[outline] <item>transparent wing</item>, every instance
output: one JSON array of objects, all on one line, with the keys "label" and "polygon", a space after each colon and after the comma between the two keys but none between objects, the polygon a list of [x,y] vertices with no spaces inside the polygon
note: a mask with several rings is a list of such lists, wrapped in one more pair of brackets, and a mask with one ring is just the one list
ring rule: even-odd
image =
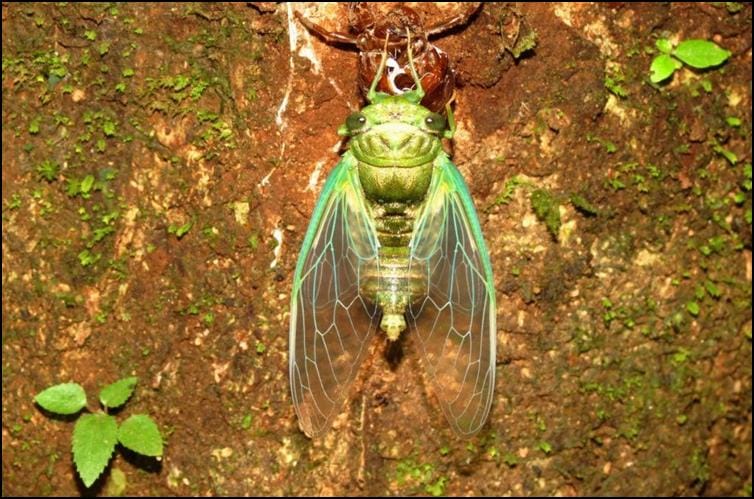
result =
[{"label": "transparent wing", "polygon": [[314,211],[297,264],[293,285],[291,309],[289,367],[293,402],[303,431],[310,436],[315,436],[329,429],[332,420],[337,414],[367,350],[368,340],[379,325],[379,308],[359,294],[359,281],[362,270],[377,259],[378,244],[374,227],[365,205],[353,157],[347,152],[326,182]]},{"label": "transparent wing", "polygon": [[424,209],[417,220],[411,242],[410,273],[419,272],[426,276],[425,297],[410,305],[406,314],[420,341],[425,365],[445,415],[457,434],[469,437],[482,427],[490,409],[494,385],[496,338],[496,311],[493,279],[490,261],[474,207],[463,179],[455,166],[444,156],[438,160]]}]

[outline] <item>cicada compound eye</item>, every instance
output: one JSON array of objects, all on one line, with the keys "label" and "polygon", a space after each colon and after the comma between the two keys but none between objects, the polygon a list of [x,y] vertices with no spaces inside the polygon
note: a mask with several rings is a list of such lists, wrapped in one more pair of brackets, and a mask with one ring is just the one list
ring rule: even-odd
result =
[{"label": "cicada compound eye", "polygon": [[346,120],[346,126],[349,132],[354,133],[358,132],[364,128],[367,122],[366,117],[361,113],[357,112],[351,114]]},{"label": "cicada compound eye", "polygon": [[447,126],[447,120],[441,115],[437,113],[432,113],[425,118],[425,124],[428,129],[434,132],[441,132],[445,130]]}]

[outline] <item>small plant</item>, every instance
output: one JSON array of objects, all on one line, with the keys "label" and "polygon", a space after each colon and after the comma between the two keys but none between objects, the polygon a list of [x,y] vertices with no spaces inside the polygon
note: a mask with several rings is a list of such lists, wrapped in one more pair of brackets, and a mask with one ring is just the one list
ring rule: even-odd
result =
[{"label": "small plant", "polygon": [[712,41],[695,39],[682,41],[675,48],[669,40],[663,38],[656,41],[656,46],[660,53],[652,62],[650,69],[651,73],[650,77],[651,83],[659,83],[671,77],[676,70],[681,68],[684,64],[697,69],[707,69],[721,65],[731,56],[731,52],[720,47]]},{"label": "small plant", "polygon": [[538,219],[543,222],[554,239],[557,240],[561,225],[561,221],[559,209],[560,205],[556,199],[549,191],[542,189],[537,189],[531,193],[530,200],[532,208]]},{"label": "small plant", "polygon": [[184,224],[180,226],[174,224],[170,224],[168,228],[168,233],[175,235],[177,239],[181,239],[190,229],[194,223],[193,220],[190,220]]},{"label": "small plant", "polygon": [[60,172],[60,168],[57,163],[48,159],[44,161],[36,167],[36,171],[40,178],[46,180],[48,183],[56,180]]},{"label": "small plant", "polygon": [[[148,415],[132,415],[119,425],[115,417],[108,414],[108,410],[119,408],[130,398],[138,381],[135,376],[119,380],[105,387],[100,391],[99,400],[104,410],[82,415],[75,424],[72,440],[73,459],[78,473],[82,481],[87,488],[93,484],[106,468],[118,443],[139,454],[150,457],[161,458],[163,451],[163,439],[156,424]],[[80,385],[75,383],[64,383],[49,387],[35,396],[35,402],[44,409],[53,413],[68,416],[76,414],[86,407],[87,403],[86,393]]]}]

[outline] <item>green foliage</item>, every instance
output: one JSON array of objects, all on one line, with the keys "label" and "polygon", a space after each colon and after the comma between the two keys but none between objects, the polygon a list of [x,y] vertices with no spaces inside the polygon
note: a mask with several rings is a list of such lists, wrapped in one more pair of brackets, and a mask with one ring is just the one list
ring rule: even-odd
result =
[{"label": "green foliage", "polygon": [[179,239],[180,239],[189,231],[193,224],[193,220],[189,220],[189,221],[182,225],[178,226],[174,224],[170,224],[168,228],[168,233],[173,234]]},{"label": "green foliage", "polygon": [[55,413],[63,415],[69,415],[77,413],[86,406],[87,401],[84,389],[79,385],[75,383],[64,383],[47,388],[38,394],[34,399],[36,403],[46,410]]},{"label": "green foliage", "polygon": [[559,208],[559,204],[555,198],[547,191],[543,189],[537,189],[531,193],[530,201],[533,210],[539,220],[544,223],[548,230],[555,239],[557,239],[561,223]]},{"label": "green foliage", "polygon": [[52,182],[56,180],[59,174],[60,170],[59,165],[55,162],[48,159],[44,161],[36,167],[36,171],[40,178],[44,179],[48,182]]},{"label": "green foliage", "polygon": [[653,60],[650,68],[651,74],[650,79],[654,84],[665,80],[671,76],[676,70],[682,68],[682,63],[679,61],[666,54],[661,54]]},{"label": "green foliage", "polygon": [[620,84],[625,81],[625,77],[622,72],[618,71],[612,71],[605,76],[604,84],[607,89],[612,93],[618,97],[623,99],[628,97],[628,91]]},{"label": "green foliage", "polygon": [[730,57],[731,52],[710,41],[695,39],[683,41],[674,48],[668,39],[658,39],[655,46],[662,53],[653,59],[650,69],[651,73],[650,80],[654,83],[659,83],[669,78],[674,72],[685,64],[696,69],[707,69],[716,67],[724,63]]},{"label": "green foliage", "polygon": [[258,233],[254,232],[252,232],[249,236],[247,240],[249,246],[252,251],[255,251],[259,245],[259,237]]},{"label": "green foliage", "polygon": [[255,349],[257,354],[262,355],[260,354],[264,354],[266,350],[266,347],[263,342],[257,341]]},{"label": "green foliage", "polygon": [[737,117],[730,116],[726,118],[726,123],[730,126],[734,128],[736,128],[740,127],[742,123],[741,119]]},{"label": "green foliage", "polygon": [[700,306],[698,302],[694,301],[691,301],[686,304],[686,308],[689,313],[693,316],[696,317],[699,315],[700,311]]},{"label": "green foliage", "polygon": [[543,452],[548,455],[552,452],[552,445],[545,441],[543,441],[538,444],[539,451],[540,450]]},{"label": "green foliage", "polygon": [[157,457],[161,456],[163,452],[163,442],[158,428],[154,421],[147,415],[133,415],[123,422],[118,429],[117,437],[120,443],[133,451],[146,456]]},{"label": "green foliage", "polygon": [[718,143],[714,143],[713,148],[714,152],[724,157],[731,165],[735,165],[738,161],[737,155],[731,151],[724,148]]},{"label": "green foliage", "polygon": [[669,40],[662,38],[657,40],[655,45],[660,52],[664,54],[670,54],[673,48],[672,44]]},{"label": "green foliage", "polygon": [[243,430],[247,430],[252,427],[253,419],[253,415],[251,414],[245,414],[241,421],[241,427]]},{"label": "green foliage", "polygon": [[731,52],[720,47],[713,42],[704,40],[697,40],[694,39],[681,42],[674,50],[673,55],[687,65],[699,69],[704,69],[717,66],[725,62],[731,56]]},{"label": "green foliage", "polygon": [[512,468],[518,465],[519,463],[517,456],[511,452],[506,452],[503,457],[503,461],[508,467]]},{"label": "green foliage", "polygon": [[85,414],[78,420],[74,428],[72,449],[75,466],[85,486],[90,487],[105,469],[113,453],[117,440],[118,424],[113,416],[100,413],[95,414]]},{"label": "green foliage", "polygon": [[503,191],[497,196],[492,205],[509,204],[512,200],[516,190],[522,186],[526,186],[531,185],[526,181],[517,176],[514,176],[508,179],[507,179],[503,187]]},{"label": "green foliage", "polygon": [[425,487],[425,492],[433,497],[437,497],[444,496],[445,492],[446,486],[449,480],[448,478],[443,476],[439,478],[436,482],[427,484]]},{"label": "green foliage", "polygon": [[584,197],[578,194],[574,194],[570,196],[571,204],[577,209],[587,215],[594,216],[599,215],[599,209],[591,203]]},{"label": "green foliage", "polygon": [[412,458],[408,458],[397,463],[395,470],[395,478],[399,486],[408,487],[414,490],[422,486],[424,493],[437,497],[445,495],[446,487],[449,479],[443,475],[438,477],[434,466],[429,463],[421,463]]},{"label": "green foliage", "polygon": [[[122,406],[133,393],[138,377],[127,377],[106,386],[100,392],[100,401],[105,411],[82,415],[75,424],[72,439],[73,460],[79,476],[86,487],[91,487],[106,468],[118,443],[135,452],[150,457],[161,457],[163,452],[163,439],[155,422],[148,415],[135,415],[128,418],[119,426],[116,417],[107,413],[108,409]],[[68,415],[77,413],[86,406],[86,395],[83,388],[75,383],[66,383],[53,386],[41,392],[35,397],[35,401],[46,410],[59,414]]]},{"label": "green foliage", "polygon": [[103,123],[102,128],[103,132],[105,136],[110,137],[114,136],[117,130],[117,125],[114,121],[107,120]]},{"label": "green foliage", "polygon": [[93,253],[88,250],[90,249],[84,249],[78,254],[78,258],[80,263],[82,267],[90,266],[96,263],[101,257],[101,253]]},{"label": "green foliage", "polygon": [[35,117],[29,124],[28,130],[29,134],[33,135],[37,135],[39,133],[40,129],[40,117]]},{"label": "green foliage", "polygon": [[87,175],[81,182],[79,188],[79,192],[82,194],[88,194],[91,190],[94,184],[94,180],[95,180],[93,175]]},{"label": "green foliage", "polygon": [[138,377],[130,377],[122,379],[103,388],[100,393],[100,401],[102,405],[108,408],[116,408],[122,406],[132,394],[138,381]]}]

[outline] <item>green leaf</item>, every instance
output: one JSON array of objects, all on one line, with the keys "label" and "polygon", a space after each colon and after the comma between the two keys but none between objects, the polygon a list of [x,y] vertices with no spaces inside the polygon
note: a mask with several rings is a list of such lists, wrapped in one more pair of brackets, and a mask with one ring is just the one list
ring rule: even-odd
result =
[{"label": "green leaf", "polygon": [[101,258],[101,254],[97,253],[93,254],[87,249],[85,249],[77,255],[81,265],[85,267],[91,265],[95,263]]},{"label": "green leaf", "polygon": [[595,216],[599,214],[599,209],[592,204],[585,198],[582,196],[577,194],[573,194],[570,198],[572,205],[577,209],[588,215]]},{"label": "green leaf", "polygon": [[81,181],[80,186],[80,192],[85,193],[83,194],[89,193],[94,184],[95,179],[93,175],[88,175]]},{"label": "green leaf", "polygon": [[175,235],[179,240],[189,231],[193,224],[193,220],[189,220],[189,221],[182,225],[178,226],[171,224],[168,228],[168,232]]},{"label": "green leaf", "polygon": [[657,49],[662,53],[666,54],[670,54],[672,50],[672,46],[671,42],[667,39],[663,38],[657,40],[655,44]]},{"label": "green leaf", "polygon": [[30,123],[28,128],[28,132],[33,135],[35,135],[39,133],[40,129],[40,118],[36,116]]},{"label": "green leaf", "polygon": [[714,151],[724,157],[731,165],[735,165],[737,163],[738,159],[736,154],[724,148],[720,144],[716,144],[712,147]]},{"label": "green leaf", "polygon": [[79,384],[73,383],[63,383],[48,388],[36,395],[34,401],[46,410],[59,414],[68,415],[76,413],[86,406],[87,401],[85,391]]},{"label": "green leaf", "polygon": [[35,168],[39,176],[48,182],[51,182],[57,179],[60,169],[58,164],[48,159],[44,161]]},{"label": "green leaf", "polygon": [[552,445],[545,441],[543,441],[539,443],[538,448],[544,453],[549,455],[552,451]]},{"label": "green leaf", "polygon": [[106,408],[116,408],[122,406],[132,394],[138,381],[138,377],[129,377],[117,381],[103,388],[100,393],[100,401]]},{"label": "green leaf", "polygon": [[683,65],[677,60],[666,54],[661,54],[654,59],[649,70],[651,71],[650,80],[653,83],[658,83],[667,79],[678,69]]},{"label": "green leaf", "polygon": [[695,301],[691,301],[686,304],[686,307],[688,311],[691,315],[695,317],[699,315],[700,311],[700,307],[698,303]]},{"label": "green leaf", "polygon": [[547,191],[543,189],[537,189],[530,194],[530,202],[533,210],[539,220],[543,222],[554,238],[557,239],[561,223],[559,208],[559,204],[555,198]]},{"label": "green leaf", "polygon": [[681,42],[672,54],[686,64],[695,68],[702,69],[717,66],[725,62],[731,56],[731,52],[720,47],[713,42],[704,40],[694,39]]},{"label": "green leaf", "polygon": [[718,286],[713,282],[709,280],[707,280],[704,285],[706,290],[709,295],[716,299],[721,297],[722,293]]},{"label": "green leaf", "polygon": [[117,439],[118,427],[114,417],[104,414],[86,414],[79,419],[75,426],[73,436],[73,457],[76,468],[85,486],[90,487],[105,469],[113,453]]},{"label": "green leaf", "polygon": [[108,120],[103,123],[102,128],[103,132],[106,136],[110,137],[114,136],[117,130],[117,125],[113,122]]},{"label": "green leaf", "polygon": [[118,430],[117,436],[120,443],[124,446],[133,451],[143,455],[154,457],[162,456],[163,450],[163,443],[161,435],[155,422],[148,415],[135,415],[130,417],[122,423]]}]

